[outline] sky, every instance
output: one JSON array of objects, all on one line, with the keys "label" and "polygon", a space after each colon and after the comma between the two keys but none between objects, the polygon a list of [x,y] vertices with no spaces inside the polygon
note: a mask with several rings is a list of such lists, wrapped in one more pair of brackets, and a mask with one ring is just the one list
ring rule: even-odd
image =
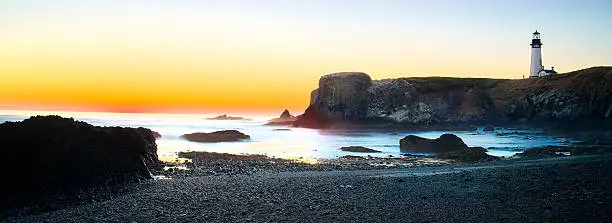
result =
[{"label": "sky", "polygon": [[558,72],[567,72],[593,66],[612,65],[612,0],[548,1],[411,0],[297,0],[207,1],[167,0],[163,1],[109,0],[102,1],[58,0],[2,0],[0,4],[0,109],[46,109],[119,112],[175,112],[184,113],[254,111],[280,113],[285,107],[298,114],[307,107],[311,91],[317,87],[319,77],[329,73],[348,71],[366,72],[374,79],[419,76],[521,78],[529,72],[531,34],[537,29],[541,33],[543,62],[546,67],[554,66]]}]

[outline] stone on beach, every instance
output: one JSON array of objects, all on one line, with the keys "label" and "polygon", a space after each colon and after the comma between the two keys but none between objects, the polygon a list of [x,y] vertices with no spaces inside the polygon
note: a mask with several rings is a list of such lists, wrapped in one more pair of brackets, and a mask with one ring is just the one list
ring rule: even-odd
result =
[{"label": "stone on beach", "polygon": [[198,142],[226,142],[239,141],[243,140],[250,139],[250,136],[236,130],[224,130],[220,131],[217,131],[209,133],[197,133],[185,134],[180,137],[189,141]]}]

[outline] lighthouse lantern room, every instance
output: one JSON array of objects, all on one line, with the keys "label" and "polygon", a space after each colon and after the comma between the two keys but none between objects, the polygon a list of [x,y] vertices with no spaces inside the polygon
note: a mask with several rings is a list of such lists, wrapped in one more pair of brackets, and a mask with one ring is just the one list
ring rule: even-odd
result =
[{"label": "lighthouse lantern room", "polygon": [[541,41],[540,33],[536,30],[533,34],[532,38],[531,47],[531,58],[530,73],[529,77],[531,78],[535,78],[549,75],[556,74],[556,70],[555,72],[553,67],[549,70],[545,69],[542,63],[542,59],[541,46],[543,45]]}]

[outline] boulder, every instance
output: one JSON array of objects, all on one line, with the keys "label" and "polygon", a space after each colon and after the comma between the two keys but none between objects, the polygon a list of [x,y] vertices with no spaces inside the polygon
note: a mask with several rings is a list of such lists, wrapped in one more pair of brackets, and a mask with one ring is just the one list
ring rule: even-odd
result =
[{"label": "boulder", "polygon": [[221,131],[217,131],[209,133],[197,133],[185,134],[180,137],[189,141],[198,142],[224,142],[239,141],[243,140],[250,139],[250,136],[236,130],[225,130]]},{"label": "boulder", "polygon": [[453,151],[457,150],[466,149],[469,147],[462,141],[462,139],[453,134],[442,134],[439,138],[435,139],[429,139],[413,135],[409,135],[405,137],[400,140],[400,151],[405,152],[432,152],[436,153]]},{"label": "boulder", "polygon": [[152,178],[148,169],[158,168],[157,148],[153,132],[145,128],[101,127],[93,126],[84,122],[58,116],[35,116],[19,122],[7,122],[0,124],[0,141],[3,149],[0,164],[11,171],[5,171],[3,177],[10,180],[0,194],[5,195],[28,194],[28,196],[38,193],[75,189],[93,186],[123,184]]},{"label": "boulder", "polygon": [[291,115],[289,111],[286,109],[285,109],[278,118],[275,118],[268,121],[269,122],[264,125],[292,125],[297,118],[295,116]]},{"label": "boulder", "polygon": [[446,159],[452,159],[461,162],[476,162],[494,160],[499,159],[499,158],[486,154],[487,150],[485,148],[479,147],[470,147],[466,148],[452,151],[444,152],[439,153],[434,156],[435,158]]},{"label": "boulder", "polygon": [[378,153],[382,151],[380,151],[368,148],[361,146],[349,146],[347,147],[341,147],[340,150],[350,152],[355,152],[372,153]]}]

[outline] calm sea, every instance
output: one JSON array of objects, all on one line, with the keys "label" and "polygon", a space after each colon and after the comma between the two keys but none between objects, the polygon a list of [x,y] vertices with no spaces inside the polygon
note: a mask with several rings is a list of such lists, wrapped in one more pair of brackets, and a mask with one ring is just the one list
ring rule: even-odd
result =
[{"label": "calm sea", "polygon": [[[367,155],[383,157],[399,157],[401,153],[399,149],[399,140],[406,135],[412,134],[428,138],[436,138],[445,133],[452,133],[462,138],[467,145],[489,148],[489,154],[497,156],[510,156],[526,149],[550,145],[567,145],[573,141],[567,138],[556,138],[544,135],[536,130],[499,130],[495,132],[469,131],[458,131],[454,132],[442,131],[413,132],[403,131],[378,131],[322,130],[273,126],[264,126],[266,120],[274,117],[258,117],[246,115],[232,114],[232,116],[249,117],[253,120],[226,121],[205,119],[219,114],[186,115],[172,114],[138,114],[116,113],[66,112],[40,111],[0,111],[0,123],[7,121],[20,121],[34,115],[48,115],[53,114],[71,118],[100,126],[145,127],[161,133],[162,137],[157,140],[158,150],[158,155],[166,158],[175,157],[178,151],[202,151],[237,154],[261,154],[271,156],[287,158],[333,158],[346,155]],[[179,137],[184,134],[198,132],[208,132],[231,129],[238,130],[251,136],[251,140],[240,142],[203,143],[189,142]],[[344,146],[363,146],[381,151],[383,153],[359,154],[338,150]],[[499,134],[501,133],[518,133],[516,134]]]}]

